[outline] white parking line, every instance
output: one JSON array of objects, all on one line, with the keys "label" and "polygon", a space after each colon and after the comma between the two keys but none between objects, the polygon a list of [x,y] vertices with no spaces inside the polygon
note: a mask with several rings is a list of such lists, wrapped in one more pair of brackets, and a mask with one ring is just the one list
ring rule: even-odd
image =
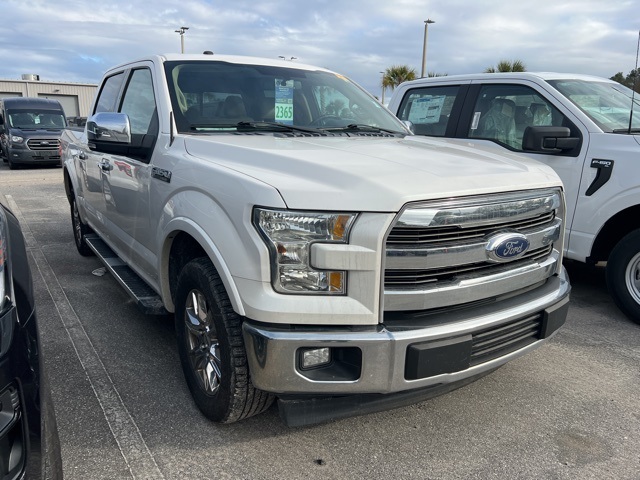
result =
[{"label": "white parking line", "polygon": [[138,427],[123,402],[105,367],[51,267],[31,231],[17,204],[10,195],[5,195],[11,209],[20,222],[27,247],[31,254],[47,289],[56,307],[58,314],[75,350],[77,356],[84,370],[122,455],[134,479],[161,479],[165,478],[144,440]]}]

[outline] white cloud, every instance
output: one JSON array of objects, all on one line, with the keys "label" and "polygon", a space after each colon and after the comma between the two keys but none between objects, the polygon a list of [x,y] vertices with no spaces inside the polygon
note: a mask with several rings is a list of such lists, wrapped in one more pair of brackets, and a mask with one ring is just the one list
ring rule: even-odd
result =
[{"label": "white cloud", "polygon": [[181,26],[190,27],[184,38],[187,52],[209,51],[267,57],[294,56],[301,61],[334,69],[351,77],[375,94],[379,94],[379,72],[392,64],[407,64],[420,71],[425,18],[432,18],[436,23],[429,26],[427,70],[450,74],[479,72],[503,59],[524,61],[529,70],[557,70],[608,76],[634,68],[637,35],[638,1],[604,2],[597,0],[523,0],[519,2],[496,0],[452,0],[445,2],[426,0],[396,0],[389,2],[370,0],[317,0],[311,3],[280,0],[217,2],[206,0],[111,1],[105,4],[81,0],[31,1],[5,0],[2,17],[11,19],[0,32],[3,62],[0,72],[1,78],[19,78],[21,73],[35,73],[57,80],[97,82],[104,70],[115,64],[153,53],[179,52],[181,38],[173,31]]}]

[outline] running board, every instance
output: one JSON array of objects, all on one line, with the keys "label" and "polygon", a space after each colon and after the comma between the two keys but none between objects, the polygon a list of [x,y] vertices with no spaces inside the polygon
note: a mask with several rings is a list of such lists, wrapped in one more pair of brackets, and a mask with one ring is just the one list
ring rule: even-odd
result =
[{"label": "running board", "polygon": [[153,315],[167,315],[169,312],[165,309],[162,301],[159,295],[141,278],[128,266],[127,266],[107,244],[95,234],[90,234],[85,236],[85,241],[90,248],[103,263],[113,276],[134,300],[137,306],[143,313]]}]

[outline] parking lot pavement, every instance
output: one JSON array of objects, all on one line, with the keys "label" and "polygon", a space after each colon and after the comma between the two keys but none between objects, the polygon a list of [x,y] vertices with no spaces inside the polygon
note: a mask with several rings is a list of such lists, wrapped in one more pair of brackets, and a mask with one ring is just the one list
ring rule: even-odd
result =
[{"label": "parking lot pavement", "polygon": [[296,479],[302,478],[531,479],[638,479],[640,470],[640,368],[640,327],[623,317],[607,294],[602,270],[568,264],[573,286],[568,322],[548,344],[471,385],[432,400],[404,408],[312,427],[290,429],[282,425],[275,409],[237,424],[221,426],[208,422],[193,405],[179,366],[171,318],[144,316],[109,275],[98,276],[92,273],[101,266],[97,259],[80,257],[74,247],[68,205],[62,185],[62,169],[11,170],[0,164],[0,193],[14,202],[29,244],[46,365],[50,378],[61,437],[65,479],[191,478]]}]

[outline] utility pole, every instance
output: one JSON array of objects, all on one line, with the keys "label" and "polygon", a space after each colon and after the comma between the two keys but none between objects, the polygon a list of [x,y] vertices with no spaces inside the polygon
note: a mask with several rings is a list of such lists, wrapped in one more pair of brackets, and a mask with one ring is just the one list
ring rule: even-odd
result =
[{"label": "utility pole", "polygon": [[181,53],[184,54],[184,36],[185,32],[190,28],[188,27],[183,27],[185,26],[181,27],[177,30],[175,30],[175,32],[180,34],[181,44]]},{"label": "utility pole", "polygon": [[424,78],[425,74],[426,61],[427,39],[428,29],[428,25],[436,22],[430,19],[428,19],[424,21],[425,26],[424,29],[424,42],[423,46],[422,65],[421,78]]}]

